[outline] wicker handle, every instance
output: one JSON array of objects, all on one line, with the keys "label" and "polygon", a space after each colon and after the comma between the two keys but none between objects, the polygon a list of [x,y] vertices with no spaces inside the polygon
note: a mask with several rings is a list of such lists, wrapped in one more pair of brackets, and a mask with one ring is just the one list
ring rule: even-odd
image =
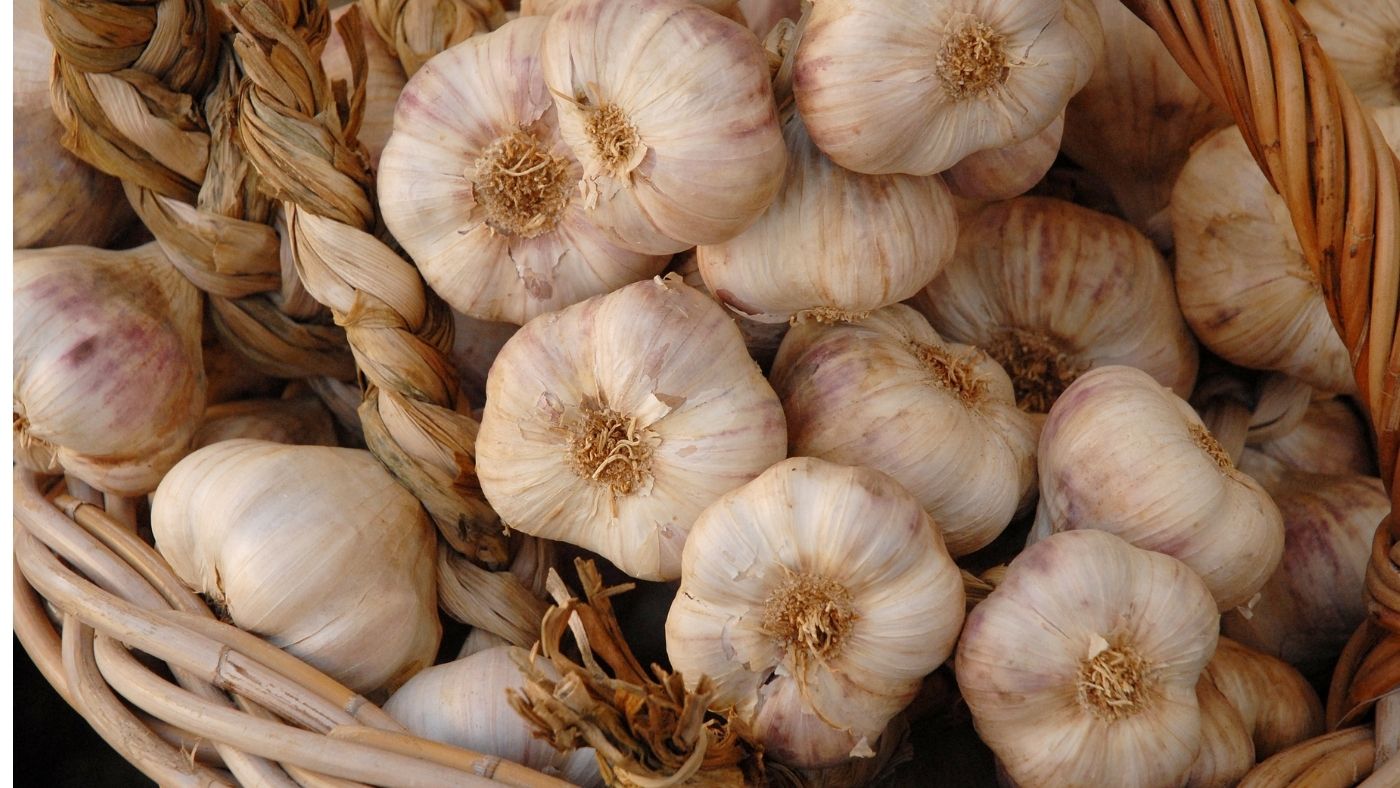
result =
[{"label": "wicker handle", "polygon": [[1400,715],[1391,706],[1400,678],[1400,577],[1395,548],[1400,533],[1400,421],[1400,346],[1397,342],[1397,307],[1400,297],[1400,197],[1397,191],[1397,160],[1368,113],[1333,68],[1307,24],[1286,0],[1124,0],[1124,4],[1153,28],[1182,68],[1202,90],[1232,113],[1261,169],[1287,203],[1303,252],[1321,284],[1330,315],[1351,354],[1360,397],[1374,428],[1382,477],[1391,496],[1393,513],[1379,526],[1366,582],[1372,614],[1352,639],[1338,667],[1329,696],[1328,722],[1335,727],[1358,719],[1374,702],[1390,696],[1377,710],[1375,762],[1381,764],[1400,747]]}]

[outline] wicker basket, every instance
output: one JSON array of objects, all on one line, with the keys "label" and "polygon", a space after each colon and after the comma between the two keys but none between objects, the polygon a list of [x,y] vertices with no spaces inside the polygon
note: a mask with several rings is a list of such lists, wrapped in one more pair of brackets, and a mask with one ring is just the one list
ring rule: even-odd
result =
[{"label": "wicker basket", "polygon": [[[470,448],[450,436],[474,434],[445,358],[444,308],[425,291],[416,271],[382,243],[367,255],[345,255],[347,239],[363,243],[375,226],[370,178],[354,153],[355,101],[338,107],[306,42],[326,33],[325,2],[256,0],[44,0],[57,50],[56,105],[79,155],[122,179],[137,210],[190,278],[206,290],[219,332],[269,369],[344,378],[347,339],[366,388],[359,413],[368,445],[424,503],[453,549],[481,562],[500,558],[490,513],[474,489]],[[563,785],[552,777],[500,759],[413,737],[379,708],[300,661],[215,617],[136,532],[131,504],[18,471],[15,486],[15,631],[51,685],[124,757],[159,784],[344,785]],[[1354,359],[1361,400],[1376,429],[1379,465],[1394,504],[1400,505],[1400,200],[1395,157],[1287,0],[1123,0],[1156,30],[1187,74],[1216,101],[1231,110],[1264,172],[1286,200],[1306,256],[1322,282],[1331,315]],[[1376,784],[1400,785],[1400,695],[1400,519],[1392,515],[1378,528],[1366,585],[1373,615],[1357,631],[1338,666],[1329,699],[1328,722],[1337,731],[1279,754],[1250,773],[1246,785],[1348,785],[1371,773]],[[270,225],[198,196],[201,184],[113,126],[108,108],[86,87],[94,76],[140,83],[153,75],[169,95],[222,96],[205,104],[204,128],[214,133],[231,122],[236,103],[240,147],[285,209],[284,237],[305,292],[330,309],[336,325],[298,322],[256,300],[278,279],[266,256],[279,242]],[[405,2],[361,0],[378,30],[392,30]],[[131,19],[128,37],[73,34],[104,19]],[[215,145],[203,177],[240,183]],[[489,623],[515,632],[517,642],[539,631],[533,620]],[[219,46],[220,35],[235,29],[233,48]]]}]

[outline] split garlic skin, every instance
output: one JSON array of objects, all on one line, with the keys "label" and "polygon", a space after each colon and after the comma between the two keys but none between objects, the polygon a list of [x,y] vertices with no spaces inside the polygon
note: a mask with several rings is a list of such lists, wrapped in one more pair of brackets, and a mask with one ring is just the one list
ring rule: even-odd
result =
[{"label": "split garlic skin", "polygon": [[1033,413],[1046,413],[1063,390],[1088,369],[1108,365],[1127,365],[1140,368],[1184,398],[1190,394],[1198,369],[1198,349],[1176,303],[1170,269],[1149,240],[1126,222],[1067,202],[1042,197],[1023,197],[987,206],[963,224],[952,263],[911,302],[943,337],[984,349],[1009,373],[1021,408]]},{"label": "split garlic skin", "polygon": [[1025,141],[1042,131],[1063,111],[1070,97],[1088,80],[1102,44],[1102,34],[1092,7],[1077,0],[907,0],[875,4],[855,0],[823,0],[814,4],[796,55],[793,89],[815,144],[841,166],[860,172],[929,175],[948,169],[968,155]]},{"label": "split garlic skin", "polygon": [[975,347],[944,341],[915,310],[894,304],[856,323],[829,325],[807,320],[789,330],[774,364],[771,379],[787,415],[791,453],[871,468],[890,475],[914,495],[934,520],[954,557],[968,554],[992,542],[1010,522],[1022,500],[1034,491],[1037,430],[1030,417],[1017,407],[1010,380],[996,362]]},{"label": "split garlic skin", "polygon": [[628,251],[609,240],[587,217],[579,182],[583,171],[561,138],[553,100],[543,81],[538,55],[547,22],[544,17],[529,17],[513,21],[490,33],[470,38],[433,58],[414,75],[398,100],[393,132],[379,165],[379,201],[386,225],[415,261],[431,287],[457,310],[478,319],[522,324],[530,318],[654,275],[663,269],[667,259]]},{"label": "split garlic skin", "polygon": [[152,501],[152,528],[157,548],[183,582],[214,600],[234,624],[290,652],[361,694],[393,689],[433,661],[441,637],[435,578],[436,533],[420,503],[367,451],[316,446],[292,446],[239,438],[214,444],[188,455],[163,480]]},{"label": "split garlic skin", "polygon": [[1237,126],[1210,134],[1195,146],[1173,189],[1170,210],[1176,253],[1176,288],[1183,314],[1203,344],[1225,359],[1246,368],[1281,371],[1325,392],[1355,392],[1349,352],[1332,324],[1318,280],[1304,257],[1283,198],[1276,194],[1253,159]]},{"label": "split garlic skin", "polygon": [[1013,560],[1002,583],[969,613],[957,650],[955,673],[978,732],[1021,788],[1082,785],[1178,786],[1186,777],[1201,745],[1201,719],[1196,692],[1197,681],[1216,647],[1219,619],[1209,590],[1188,566],[1166,555],[1138,549],[1112,535],[1094,531],[1073,531],[1054,535],[1031,546]]},{"label": "split garlic skin", "polygon": [[771,88],[767,59],[754,35],[740,25],[686,0],[576,0],[550,16],[541,56],[545,81],[557,105],[560,133],[584,169],[578,186],[590,218],[628,248],[651,254],[671,254],[693,246],[723,242],[740,233],[765,210],[781,186],[786,156]]},{"label": "split garlic skin", "polygon": [[507,342],[488,375],[486,404],[476,445],[478,477],[486,497],[508,526],[532,535],[569,542],[602,555],[634,578],[663,581],[679,577],[683,544],[696,515],[719,496],[743,484],[786,455],[787,433],[779,400],[749,355],[738,329],[718,304],[671,276],[635,284],[531,321]]},{"label": "split garlic skin", "polygon": [[790,458],[715,502],[699,516],[685,549],[681,585],[666,622],[667,650],[673,666],[693,687],[702,675],[710,677],[716,692],[712,707],[732,706],[770,752],[783,762],[804,768],[834,765],[854,756],[867,756],[888,722],[914,698],[921,680],[951,654],[964,614],[963,584],[935,524],[899,483],[879,472],[808,458]]},{"label": "split garlic skin", "polygon": [[800,117],[794,114],[784,122],[783,134],[788,147],[788,164],[781,191],[759,219],[736,237],[723,243],[699,246],[696,253],[707,288],[732,309],[761,322],[784,322],[803,310],[816,310],[854,316],[910,298],[934,278],[952,256],[957,236],[957,216],[946,187],[939,178],[898,175],[863,175],[836,165],[812,143]]},{"label": "split garlic skin", "polygon": [[1283,553],[1284,527],[1278,508],[1257,481],[1238,470],[1192,408],[1141,370],[1112,365],[1091,370],[1069,387],[1051,410],[1043,428],[1038,449],[1040,497],[1035,534],[1084,529],[1107,531],[1138,547],[1177,557],[1200,575],[1223,611],[1248,603],[1278,566]]},{"label": "split garlic skin", "polygon": [[1297,0],[1297,10],[1304,17],[1337,71],[1365,104],[1379,107],[1400,105],[1400,5],[1382,0]]}]

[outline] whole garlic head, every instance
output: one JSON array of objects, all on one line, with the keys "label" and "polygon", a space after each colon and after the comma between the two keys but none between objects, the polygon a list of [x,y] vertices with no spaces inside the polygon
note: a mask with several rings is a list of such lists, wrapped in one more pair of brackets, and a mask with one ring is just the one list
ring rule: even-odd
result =
[{"label": "whole garlic head", "polygon": [[1278,508],[1257,481],[1237,469],[1190,405],[1140,370],[1112,365],[1089,371],[1070,386],[1051,410],[1040,437],[1038,456],[1041,493],[1035,533],[1090,529],[1109,532],[1141,548],[1175,556],[1200,575],[1223,611],[1248,603],[1278,566],[1283,552],[1283,524]]},{"label": "whole garlic head", "polygon": [[690,687],[707,675],[716,689],[712,707],[732,706],[769,753],[785,763],[801,767],[830,766],[854,756],[873,756],[873,745],[892,717],[914,698],[922,679],[950,655],[962,623],[964,601],[960,574],[945,549],[938,529],[914,499],[889,477],[868,469],[840,466],[810,457],[787,459],[709,506],[697,520],[685,550],[681,587],[666,621],[667,655]]},{"label": "whole garlic head", "polygon": [[1363,103],[1376,106],[1400,106],[1400,7],[1392,2],[1376,2],[1372,0],[1297,0],[1297,10],[1305,18],[1331,62]]},{"label": "whole garlic head", "polygon": [[755,37],[742,26],[685,0],[651,0],[619,3],[608,0],[575,0],[550,16],[541,55],[544,78],[557,106],[561,135],[583,167],[580,190],[592,220],[609,231],[626,247],[651,254],[675,253],[695,245],[719,243],[737,235],[763,212],[780,188],[786,157],[770,84],[767,59]]},{"label": "whole garlic head", "polygon": [[1121,220],[1064,201],[1038,197],[1024,197],[988,206],[962,225],[953,262],[912,301],[939,333],[951,341],[975,345],[987,351],[1010,375],[1020,406],[1031,413],[1046,413],[1063,390],[1088,369],[1106,365],[1137,366],[1182,397],[1189,396],[1198,368],[1197,348],[1177,306],[1169,269],[1149,240]]},{"label": "whole garlic head", "polygon": [[292,446],[239,438],[214,444],[186,456],[163,480],[152,501],[152,526],[157,548],[184,583],[213,599],[235,625],[269,640],[360,693],[394,688],[433,661],[440,639],[434,566],[437,535],[421,505],[368,451],[314,446]]},{"label": "whole garlic head", "polygon": [[379,201],[386,225],[416,262],[430,286],[457,310],[477,319],[518,323],[659,273],[667,260],[626,250],[609,240],[587,217],[587,197],[578,183],[583,171],[561,138],[554,105],[543,79],[538,55],[547,23],[543,17],[517,19],[488,34],[473,37],[431,59],[412,77],[395,110],[395,128],[380,163]]},{"label": "whole garlic head", "polygon": [[992,542],[1010,522],[1021,500],[1034,490],[1036,430],[1029,415],[1017,408],[1010,380],[996,362],[975,347],[945,342],[913,308],[894,304],[854,324],[799,323],[790,330],[776,357],[770,378],[784,405],[792,453],[871,468],[890,475],[914,495],[935,521],[953,556],[966,555]]},{"label": "whole garlic head", "polygon": [[1001,584],[969,613],[957,650],[955,673],[981,738],[991,747],[1017,785],[1027,788],[1074,785],[1178,786],[1184,780],[1200,749],[1202,724],[1195,688],[1216,646],[1219,619],[1209,590],[1188,566],[1166,555],[1139,549],[1108,533],[1073,531],[1056,534],[1031,546],[1013,560]]},{"label": "whole garlic head", "polygon": [[[418,736],[510,760],[580,786],[594,786],[602,783],[594,749],[584,747],[564,755],[534,735],[533,731],[507,701],[507,690],[521,690],[526,683],[509,646],[494,646],[449,663],[428,667],[415,675],[392,695],[383,707],[386,712]],[[553,670],[543,659],[537,663],[543,671]]]},{"label": "whole garlic head", "polygon": [[1353,392],[1355,385],[1348,352],[1330,319],[1318,280],[1303,255],[1285,202],[1273,189],[1255,163],[1237,126],[1210,135],[1195,146],[1173,189],[1170,210],[1176,253],[1176,288],[1183,314],[1203,344],[1228,361],[1254,369],[1281,371],[1325,392]]},{"label": "whole garlic head", "polygon": [[875,4],[854,0],[823,0],[814,4],[796,55],[793,92],[816,145],[840,165],[859,172],[929,175],[948,169],[968,155],[1028,140],[1046,128],[1064,109],[1070,97],[1088,80],[1103,40],[1094,9],[1080,0],[904,0]]},{"label": "whole garlic head", "polygon": [[722,243],[697,247],[700,271],[709,290],[735,311],[761,322],[783,322],[805,310],[854,317],[911,297],[938,274],[952,256],[957,236],[957,219],[948,191],[939,178],[902,175],[863,175],[838,166],[812,144],[800,117],[792,115],[784,123],[783,132],[788,148],[787,169],[780,192],[762,216],[738,236]]},{"label": "whole garlic head", "polygon": [[714,301],[670,276],[633,285],[530,321],[505,344],[488,376],[486,404],[476,445],[478,476],[485,496],[507,525],[531,535],[569,542],[598,553],[634,577],[653,581],[678,578],[685,537],[699,512],[724,493],[743,484],[786,455],[787,434],[778,398],[753,362],[734,323]]},{"label": "whole garlic head", "polygon": [[155,242],[131,250],[109,251],[77,246],[14,252],[14,324],[13,433],[15,456],[23,466],[42,473],[68,473],[105,492],[129,497],[153,491],[163,475],[187,452],[205,405],[206,383],[201,352],[201,293],[178,273]]}]

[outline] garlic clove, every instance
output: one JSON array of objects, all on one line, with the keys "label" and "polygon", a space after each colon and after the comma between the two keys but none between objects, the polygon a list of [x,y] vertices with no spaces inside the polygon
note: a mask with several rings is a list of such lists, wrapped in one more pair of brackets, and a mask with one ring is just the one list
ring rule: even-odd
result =
[{"label": "garlic clove", "polygon": [[157,548],[184,583],[210,597],[232,623],[290,652],[361,694],[395,687],[432,662],[441,637],[434,570],[436,533],[420,503],[367,451],[315,446],[290,446],[242,439],[219,442],[188,455],[163,479],[152,501],[152,527]]},{"label": "garlic clove", "polygon": [[952,193],[965,199],[989,202],[1010,199],[1025,193],[1037,184],[1048,172],[1059,154],[1065,116],[1063,112],[1048,125],[1032,137],[1001,148],[988,149],[968,155],[944,173],[943,177]]},{"label": "garlic clove", "polygon": [[764,211],[780,187],[786,158],[772,94],[766,57],[754,36],[736,23],[682,0],[661,0],[646,4],[577,0],[550,17],[541,54],[544,79],[555,99],[561,134],[584,168],[580,187],[593,221],[609,230],[623,246],[649,254],[674,253],[699,244],[719,243],[737,235]]},{"label": "garlic clove", "polygon": [[962,582],[935,526],[910,495],[889,477],[867,469],[841,466],[810,457],[785,460],[707,508],[697,521],[685,551],[681,587],[667,619],[667,650],[673,665],[693,686],[703,674],[710,677],[716,692],[712,705],[734,707],[776,757],[799,767],[830,766],[856,754],[873,755],[871,747],[891,718],[914,698],[921,680],[950,654],[963,616]]},{"label": "garlic clove", "polygon": [[724,493],[745,483],[786,454],[786,430],[779,400],[748,355],[737,328],[716,303],[672,277],[635,284],[531,321],[506,343],[488,376],[486,405],[476,445],[478,474],[485,495],[507,525],[532,535],[569,542],[601,554],[635,578],[654,580],[677,578],[685,536],[699,511]]},{"label": "garlic clove", "polygon": [[1022,142],[1038,134],[1060,114],[1071,96],[1087,81],[1103,37],[1092,10],[1059,0],[901,0],[876,6],[851,0],[832,0],[815,4],[798,49],[794,78],[794,95],[816,145],[840,165],[859,172],[928,175],[947,170],[969,154]]},{"label": "garlic clove", "polygon": [[387,226],[414,259],[430,285],[457,310],[477,319],[517,323],[655,274],[664,267],[666,259],[627,251],[612,242],[586,218],[585,199],[577,184],[582,171],[559,136],[555,108],[542,77],[539,52],[547,23],[542,17],[517,19],[486,35],[473,37],[433,58],[419,70],[405,88],[395,111],[395,128],[380,163],[379,202]]},{"label": "garlic clove", "polygon": [[200,350],[202,295],[174,269],[156,243],[129,250],[107,251],[78,246],[16,251],[14,258],[14,444],[16,456],[27,468],[44,473],[68,472],[104,492],[130,496],[148,493],[187,450],[204,408],[206,384]]},{"label": "garlic clove", "polygon": [[[531,728],[508,703],[507,690],[521,691],[526,683],[515,661],[525,654],[508,646],[495,646],[449,663],[425,668],[397,690],[384,706],[386,712],[418,736],[509,760],[580,786],[602,785],[595,750],[584,746],[565,755],[534,735]],[[553,676],[552,668],[542,661],[536,664]]]},{"label": "garlic clove", "polygon": [[913,308],[899,305],[884,308],[855,324],[824,325],[810,320],[793,326],[781,347],[770,376],[787,414],[791,452],[845,464],[865,466],[889,474],[914,495],[937,524],[953,556],[966,555],[990,544],[1011,520],[1021,501],[1034,491],[1036,430],[1028,415],[1017,408],[1010,381],[998,365],[976,348],[944,341]]},{"label": "garlic clove", "polygon": [[1189,395],[1198,370],[1197,345],[1180,314],[1166,262],[1147,239],[1123,221],[1063,201],[1037,197],[1024,197],[987,206],[962,226],[953,262],[911,302],[940,334],[955,342],[975,345],[987,351],[1009,373],[1022,409],[1044,414],[1068,385],[1091,368],[1107,365],[1127,365],[1141,368],[1182,397]]},{"label": "garlic clove", "polygon": [[1184,780],[1200,748],[1201,724],[1196,685],[1217,641],[1218,617],[1208,589],[1188,567],[1169,556],[1138,549],[1109,534],[1089,530],[1055,534],[1027,549],[1012,562],[1003,582],[969,614],[957,651],[955,673],[981,738],[992,748],[1016,784],[1026,786],[1123,784],[1172,787]]},{"label": "garlic clove", "polygon": [[[363,119],[357,136],[369,152],[373,167],[377,170],[382,153],[393,129],[395,105],[407,81],[402,65],[379,36],[368,19],[361,15],[359,27],[366,54],[365,102]],[[348,5],[331,11],[331,35],[320,58],[327,78],[351,84],[352,72],[349,58],[337,23],[350,10]]]},{"label": "garlic clove", "polygon": [[955,213],[945,185],[936,177],[862,175],[837,166],[813,145],[800,118],[793,114],[782,127],[788,147],[788,164],[781,191],[759,219],[736,237],[723,243],[702,245],[697,250],[699,268],[709,290],[732,309],[761,322],[783,322],[808,309],[850,318],[911,297],[939,273],[952,255],[957,233]]},{"label": "garlic clove", "polygon": [[1400,106],[1400,40],[1400,10],[1393,3],[1368,0],[1298,0],[1297,9],[1306,21],[1337,71],[1364,103],[1376,106]]},{"label": "garlic clove", "polygon": [[1069,387],[1051,411],[1043,429],[1038,450],[1041,532],[1090,529],[1107,531],[1140,548],[1162,552],[1182,560],[1202,577],[1223,611],[1248,603],[1278,566],[1283,553],[1283,526],[1279,510],[1258,482],[1236,468],[1190,406],[1139,369],[1115,366],[1092,369]]}]

